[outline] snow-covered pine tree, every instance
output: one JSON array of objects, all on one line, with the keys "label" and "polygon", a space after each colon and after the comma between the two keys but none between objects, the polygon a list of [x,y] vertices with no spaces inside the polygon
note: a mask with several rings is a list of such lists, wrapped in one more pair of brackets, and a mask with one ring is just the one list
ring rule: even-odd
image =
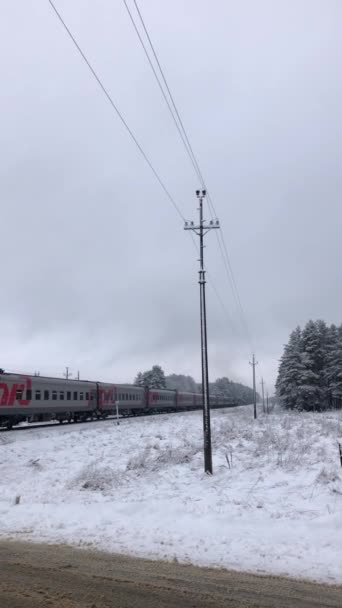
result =
[{"label": "snow-covered pine tree", "polygon": [[301,343],[302,354],[301,357],[302,367],[300,375],[298,390],[298,399],[301,407],[305,409],[311,409],[318,410],[322,407],[324,399],[324,395],[321,384],[321,380],[322,372],[321,363],[323,356],[321,346],[321,338],[319,329],[315,321],[309,320],[302,332]]},{"label": "snow-covered pine tree", "polygon": [[334,324],[329,328],[323,320],[314,321],[310,320],[302,331],[298,328],[291,334],[281,359],[276,386],[278,396],[284,407],[300,409],[325,409],[330,406],[332,397],[342,398],[342,326],[337,328]]},{"label": "snow-covered pine tree", "polygon": [[329,387],[326,378],[326,371],[330,336],[329,333],[329,329],[324,320],[318,320],[315,322],[318,338],[318,347],[315,354],[316,372],[319,376],[319,383],[321,395],[321,399],[320,408],[325,409],[329,407]]},{"label": "snow-covered pine tree", "polygon": [[138,373],[134,381],[134,385],[139,386],[144,386],[144,377],[142,373],[143,372],[138,372]]},{"label": "snow-covered pine tree", "polygon": [[140,371],[137,375],[134,382],[135,385],[140,386],[157,389],[166,389],[166,381],[164,372],[160,366],[156,365],[150,370],[148,370],[142,373]]},{"label": "snow-covered pine tree", "polygon": [[177,390],[185,392],[197,392],[197,386],[195,380],[191,376],[187,376],[180,374],[172,374],[167,376],[166,377],[166,385],[168,389],[173,390]]},{"label": "snow-covered pine tree", "polygon": [[302,349],[301,330],[299,325],[290,335],[288,343],[284,348],[284,352],[281,358],[276,385],[276,391],[283,407],[290,409],[302,409],[304,405],[298,391],[302,381],[303,368],[302,357]]},{"label": "snow-covered pine tree", "polygon": [[151,388],[158,389],[166,389],[166,380],[164,372],[160,366],[158,365],[154,365],[149,373],[149,382],[148,386]]},{"label": "snow-covered pine tree", "polygon": [[328,379],[329,392],[332,398],[342,398],[342,326],[337,327],[333,326],[330,328],[331,338],[329,351],[326,372]]},{"label": "snow-covered pine tree", "polygon": [[326,385],[328,387],[329,399],[330,403],[332,396],[332,387],[336,374],[336,361],[337,355],[336,351],[337,349],[338,331],[336,325],[332,324],[328,329],[327,345],[327,349],[325,365],[324,372],[324,377]]}]

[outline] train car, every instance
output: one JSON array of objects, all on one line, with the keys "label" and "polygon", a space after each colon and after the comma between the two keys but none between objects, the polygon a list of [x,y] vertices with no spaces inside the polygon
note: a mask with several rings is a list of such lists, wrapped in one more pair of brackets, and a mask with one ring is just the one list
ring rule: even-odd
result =
[{"label": "train car", "polygon": [[232,401],[233,400],[229,397],[224,397],[220,396],[216,398],[216,403],[214,407],[219,408],[223,408],[234,407],[238,405],[236,402]]},{"label": "train car", "polygon": [[171,412],[176,411],[177,403],[177,391],[173,390],[161,389],[149,389],[147,393],[147,404],[149,413],[156,412],[169,411]]},{"label": "train car", "polygon": [[68,380],[52,378],[11,374],[0,374],[0,425],[9,428],[22,421],[28,420],[32,422],[58,419],[59,422],[75,420],[84,420],[93,414],[97,403],[97,390],[96,383],[85,381]]},{"label": "train car", "polygon": [[177,409],[181,409],[185,410],[190,409],[193,407],[194,403],[194,394],[190,392],[178,392],[177,395]]},{"label": "train car", "polygon": [[195,409],[199,409],[203,407],[203,398],[202,393],[194,393],[194,403]]},{"label": "train car", "polygon": [[130,385],[119,384],[97,383],[98,387],[99,403],[99,409],[100,415],[105,416],[116,413],[116,406],[118,406],[119,413],[123,415],[137,415],[146,412],[146,397],[144,388]]},{"label": "train car", "polygon": [[188,392],[178,392],[177,397],[177,410],[182,410],[180,409],[187,410],[198,409],[202,404],[202,395],[196,393]]},{"label": "train car", "polygon": [[[195,410],[203,408],[202,393],[180,392],[176,390],[152,389],[125,384],[118,384],[87,381],[12,374],[5,373],[0,369],[0,426],[10,428],[22,421],[37,422],[53,420],[73,422],[84,421],[90,418],[103,418],[118,413],[123,416],[156,413]],[[210,403],[212,408],[222,408],[233,407],[237,405],[228,398],[215,395],[210,395]]]}]

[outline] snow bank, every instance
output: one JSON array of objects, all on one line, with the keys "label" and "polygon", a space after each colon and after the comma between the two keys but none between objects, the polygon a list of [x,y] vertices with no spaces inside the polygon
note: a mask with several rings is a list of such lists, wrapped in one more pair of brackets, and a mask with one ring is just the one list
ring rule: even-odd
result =
[{"label": "snow bank", "polygon": [[[0,434],[0,537],[51,542],[65,542],[80,546],[92,546],[108,551],[217,567],[287,575],[324,581],[342,583],[342,474],[338,456],[337,439],[342,437],[342,414],[288,413],[278,412],[253,420],[251,407],[212,412],[214,477],[203,474],[202,417],[201,412],[122,420],[120,426],[111,421],[66,427],[35,429]],[[18,495],[21,503],[15,504]]]}]

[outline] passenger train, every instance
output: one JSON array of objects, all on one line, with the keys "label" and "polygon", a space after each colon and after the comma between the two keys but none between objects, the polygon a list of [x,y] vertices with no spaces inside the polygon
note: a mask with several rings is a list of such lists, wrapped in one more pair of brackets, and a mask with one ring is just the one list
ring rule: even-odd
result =
[{"label": "passenger train", "polygon": [[[9,429],[23,421],[38,422],[57,420],[61,423],[66,422],[77,422],[89,419],[100,419],[118,413],[123,416],[156,413],[186,411],[202,408],[202,395],[197,393],[183,392],[175,390],[168,390],[150,389],[133,385],[97,382],[68,379],[63,379],[7,373],[0,369],[0,427],[5,427]],[[218,408],[232,407],[237,405],[227,398],[223,397],[211,396],[210,401],[211,407]]]}]

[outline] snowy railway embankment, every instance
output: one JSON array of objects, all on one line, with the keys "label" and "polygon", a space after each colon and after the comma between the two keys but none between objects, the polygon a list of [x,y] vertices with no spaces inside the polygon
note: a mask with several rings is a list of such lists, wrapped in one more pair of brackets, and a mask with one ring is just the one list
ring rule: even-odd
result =
[{"label": "snowy railway embankment", "polygon": [[251,407],[212,412],[212,426],[214,477],[203,474],[202,417],[200,412],[147,418],[121,420],[120,426],[109,422],[54,429],[32,429],[23,433],[3,433],[0,437],[0,537],[69,543],[79,546],[92,546],[109,551],[249,571],[280,574],[342,584],[342,471],[339,460],[337,441],[342,439],[342,412],[325,414],[276,412],[253,421]]}]

